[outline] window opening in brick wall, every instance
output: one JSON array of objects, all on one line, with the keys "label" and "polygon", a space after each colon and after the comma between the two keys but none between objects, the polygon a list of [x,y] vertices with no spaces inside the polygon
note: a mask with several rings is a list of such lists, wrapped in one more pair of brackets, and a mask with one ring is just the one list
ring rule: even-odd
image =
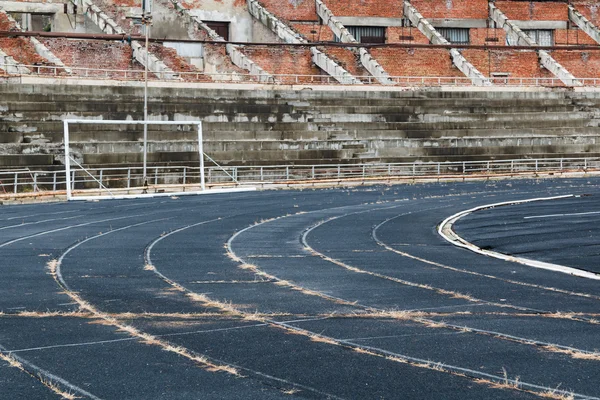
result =
[{"label": "window opening in brick wall", "polygon": [[228,22],[227,22],[226,22],[204,21],[206,25],[217,33],[217,34],[225,39],[225,41],[229,41],[229,27],[230,23]]},{"label": "window opening in brick wall", "polygon": [[469,44],[470,42],[469,32],[469,28],[443,28],[441,27],[436,29],[443,37],[451,43],[456,44]]},{"label": "window opening in brick wall", "polygon": [[[378,27],[356,26],[346,26],[348,30],[357,41],[361,43],[385,43],[385,37],[386,27]],[[340,40],[337,36],[334,41],[339,42]]]},{"label": "window opening in brick wall", "polygon": [[524,34],[525,33],[539,45],[542,46],[554,46],[554,30],[542,30],[538,29],[536,30],[523,30]]}]

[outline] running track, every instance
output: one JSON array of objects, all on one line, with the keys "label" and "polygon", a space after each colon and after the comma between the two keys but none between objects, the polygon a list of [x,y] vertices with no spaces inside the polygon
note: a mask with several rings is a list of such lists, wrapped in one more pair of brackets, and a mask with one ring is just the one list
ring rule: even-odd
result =
[{"label": "running track", "polygon": [[[75,397],[95,399],[442,399],[600,398],[600,282],[533,268],[483,256],[452,246],[437,234],[436,226],[449,215],[480,205],[554,195],[573,194],[587,196],[485,210],[465,217],[455,226],[458,233],[479,246],[592,270],[598,266],[599,179],[576,179],[381,186],[341,189],[267,191],[138,200],[62,203],[0,207],[0,399],[51,399]],[[563,219],[525,217],[580,213]]]}]

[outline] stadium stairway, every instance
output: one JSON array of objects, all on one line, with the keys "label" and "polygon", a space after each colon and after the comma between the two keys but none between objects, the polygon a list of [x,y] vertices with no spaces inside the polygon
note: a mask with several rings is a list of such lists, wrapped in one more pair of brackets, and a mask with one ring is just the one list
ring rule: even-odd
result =
[{"label": "stadium stairway", "polygon": [[[399,91],[325,91],[193,89],[151,88],[148,113],[152,120],[204,120],[204,151],[222,165],[254,165],[429,161],[456,161],[543,157],[600,156],[600,96],[595,93],[579,93],[567,91],[513,92],[445,92],[433,90]],[[41,167],[61,164],[63,159],[63,118],[134,120],[142,120],[142,92],[140,88],[67,86],[37,86],[0,84],[0,167]],[[92,124],[72,127],[71,138],[76,159],[89,165],[137,164],[142,160],[141,126]],[[158,164],[196,164],[198,159],[196,133],[191,127],[149,126],[149,161]]]}]

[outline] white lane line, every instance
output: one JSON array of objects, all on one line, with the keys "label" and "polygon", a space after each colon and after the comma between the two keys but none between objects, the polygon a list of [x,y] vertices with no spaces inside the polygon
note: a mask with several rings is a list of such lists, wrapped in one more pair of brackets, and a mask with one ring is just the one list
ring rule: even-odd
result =
[{"label": "white lane line", "polygon": [[600,214],[600,211],[594,211],[596,212],[592,212],[572,213],[554,214],[544,215],[532,216],[524,217],[524,219],[545,218],[565,217],[566,216],[576,216],[587,215]]},{"label": "white lane line", "polygon": [[30,225],[34,225],[53,221],[62,220],[66,220],[83,217],[83,215],[79,215],[75,216],[60,218],[56,218],[43,220],[32,222],[22,223],[14,225],[10,225],[2,227],[0,227],[0,230],[4,230],[9,229],[21,227]]},{"label": "white lane line", "polygon": [[[128,337],[124,338],[114,339],[95,341],[63,344],[17,349],[4,351],[0,351],[0,353],[11,353],[35,351],[60,348],[86,346],[106,344],[122,342],[135,341],[139,340],[139,338],[133,337]],[[218,332],[244,329],[258,327],[267,325],[265,322],[260,324],[257,324],[233,327],[225,328],[220,328],[205,330],[190,331],[166,334],[158,335],[153,335],[157,337],[166,337],[190,335],[196,334]]]},{"label": "white lane line", "polygon": [[11,352],[6,350],[3,346],[0,345],[0,351],[11,356],[20,363],[26,366],[35,373],[26,370],[26,373],[29,373],[33,376],[37,375],[41,378],[42,376],[48,379],[52,382],[58,382],[63,385],[69,389],[74,391],[80,394],[88,397],[93,400],[101,400],[100,398],[81,388],[56,375],[55,375],[48,371],[39,367],[36,365],[16,355]]},{"label": "white lane line", "polygon": [[121,217],[111,218],[101,220],[97,220],[85,223],[78,224],[74,225],[70,225],[60,228],[58,228],[26,236],[22,237],[0,244],[0,248],[7,246],[11,244],[32,238],[41,236],[62,231],[84,226],[106,222],[137,217],[146,215],[148,214],[140,214],[134,215]]},{"label": "white lane line", "polygon": [[503,202],[480,206],[462,211],[447,218],[438,226],[438,234],[450,243],[456,246],[464,248],[479,254],[503,260],[517,263],[535,268],[558,272],[574,276],[595,280],[600,280],[600,274],[571,267],[524,258],[512,256],[488,250],[484,250],[460,237],[452,228],[455,223],[461,218],[476,211],[502,206],[521,204],[540,201],[556,200],[570,198],[575,196],[571,195],[556,196],[543,198],[537,198],[524,200]]}]

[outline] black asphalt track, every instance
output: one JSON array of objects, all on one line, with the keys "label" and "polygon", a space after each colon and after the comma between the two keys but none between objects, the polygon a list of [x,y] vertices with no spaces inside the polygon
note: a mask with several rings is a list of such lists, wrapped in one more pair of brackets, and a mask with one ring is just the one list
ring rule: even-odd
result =
[{"label": "black asphalt track", "polygon": [[51,399],[75,397],[98,399],[273,399],[277,398],[342,399],[438,399],[600,398],[600,282],[485,257],[451,245],[437,234],[437,225],[448,216],[472,207],[505,201],[572,194],[578,197],[482,210],[464,217],[454,227],[460,235],[483,248],[600,272],[598,231],[600,188],[599,179],[557,179],[377,186],[343,189],[271,191],[115,201],[59,203],[0,207],[0,399]]}]

